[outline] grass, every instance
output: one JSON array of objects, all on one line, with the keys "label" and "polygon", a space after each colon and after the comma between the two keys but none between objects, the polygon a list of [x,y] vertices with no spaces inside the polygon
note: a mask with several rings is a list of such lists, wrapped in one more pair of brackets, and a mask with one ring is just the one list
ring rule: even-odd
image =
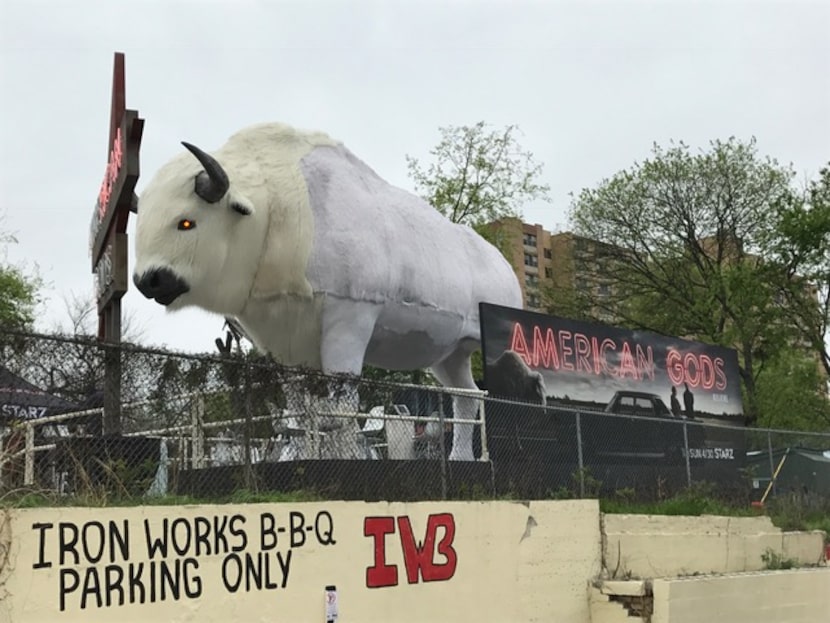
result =
[{"label": "grass", "polygon": [[642,502],[632,501],[628,493],[600,500],[600,508],[602,512],[609,513],[698,516],[703,515],[714,515],[740,517],[764,515],[768,515],[774,525],[785,531],[798,531],[821,530],[825,532],[825,540],[830,543],[830,500],[826,499],[807,498],[799,495],[785,495],[769,500],[763,509],[753,508],[744,499],[739,502],[724,500],[718,497],[712,487],[703,484],[695,486],[666,499],[654,502]]},{"label": "grass", "polygon": [[609,513],[698,516],[703,515],[747,516],[754,516],[759,514],[757,510],[747,505],[734,504],[711,495],[699,493],[693,490],[688,490],[663,500],[651,502],[641,502],[615,498],[600,499],[600,508],[602,512]]},{"label": "grass", "polygon": [[611,499],[599,501],[602,512],[613,514],[685,515],[689,516],[712,515],[742,517],[768,515],[774,525],[785,531],[800,531],[821,530],[826,533],[826,541],[830,543],[830,510],[804,508],[796,504],[778,503],[768,504],[766,509],[755,509],[747,506],[730,504],[714,498],[689,497],[681,495],[674,498],[652,503],[642,503],[622,502]]},{"label": "grass", "polygon": [[146,506],[180,506],[204,504],[242,504],[265,503],[290,503],[324,501],[325,498],[308,491],[278,492],[253,492],[245,490],[238,490],[231,495],[207,499],[180,495],[173,495],[146,497],[115,497],[99,492],[93,492],[85,495],[71,496],[60,496],[49,492],[21,491],[10,493],[0,498],[0,507],[13,508],[74,507],[123,507]]},{"label": "grass", "polygon": [[823,530],[826,535],[825,541],[830,543],[830,500],[824,499],[805,498],[797,495],[785,495],[769,501],[766,509],[775,524],[785,531],[802,530]]},{"label": "grass", "polygon": [[[636,501],[636,491],[629,489],[618,490],[613,496],[600,498],[600,510],[605,513],[696,516],[709,515],[744,517],[765,514],[770,517],[774,525],[786,531],[821,530],[827,535],[826,540],[830,543],[830,499],[809,499],[796,495],[782,496],[768,501],[764,509],[753,508],[744,500],[737,502],[719,498],[713,486],[703,483],[661,500],[652,502]],[[309,490],[282,492],[257,492],[241,489],[228,496],[211,498],[172,495],[152,497],[136,497],[118,496],[102,491],[91,491],[84,495],[62,496],[47,492],[29,491],[16,491],[0,497],[0,507],[29,508],[78,506],[92,507],[135,506],[174,506],[204,504],[298,503],[326,501],[331,498]],[[485,491],[469,490],[462,498],[472,500],[493,500]],[[514,496],[506,495],[498,499],[515,499]],[[551,495],[555,498],[576,496]]]}]

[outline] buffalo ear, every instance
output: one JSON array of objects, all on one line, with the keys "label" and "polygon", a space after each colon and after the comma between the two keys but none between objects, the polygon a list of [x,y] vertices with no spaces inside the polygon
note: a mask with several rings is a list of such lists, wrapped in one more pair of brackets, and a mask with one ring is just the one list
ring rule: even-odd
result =
[{"label": "buffalo ear", "polygon": [[230,203],[230,208],[242,215],[248,216],[248,215],[252,214],[252,209],[249,205],[236,201]]},{"label": "buffalo ear", "polygon": [[236,212],[242,215],[247,216],[252,214],[254,210],[253,205],[246,197],[232,192],[229,203],[229,207]]}]

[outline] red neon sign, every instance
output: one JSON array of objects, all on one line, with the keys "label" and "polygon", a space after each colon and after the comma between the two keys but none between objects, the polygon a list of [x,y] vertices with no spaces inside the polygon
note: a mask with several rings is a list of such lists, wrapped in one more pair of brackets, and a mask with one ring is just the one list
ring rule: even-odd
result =
[{"label": "red neon sign", "polygon": [[[539,326],[534,326],[530,345],[525,336],[524,328],[521,323],[515,322],[511,337],[510,349],[520,355],[527,365],[533,368],[545,368],[588,373],[589,374],[614,376],[620,378],[630,377],[635,380],[654,379],[655,373],[653,350],[651,346],[644,347],[638,343],[632,347],[626,340],[619,344],[611,338],[601,339],[576,332],[547,328],[544,334]],[[618,366],[612,365],[608,359],[608,352],[620,352],[620,362]]]},{"label": "red neon sign", "polygon": [[[526,331],[521,323],[515,322],[512,329],[509,348],[520,356],[529,367],[536,369],[542,368],[636,380],[655,379],[655,366],[652,346],[609,338],[601,338],[577,332],[534,326]],[[692,388],[726,390],[727,382],[724,358],[689,352],[683,353],[674,348],[668,348],[665,365],[672,384],[679,385],[686,383]],[[615,353],[619,363],[612,363]]]},{"label": "red neon sign", "polygon": [[700,387],[704,389],[711,389],[724,390],[727,386],[727,380],[724,368],[725,361],[719,357],[712,358],[704,354],[699,355],[689,352],[682,354],[674,349],[669,349],[666,360],[667,371],[672,382],[676,385],[687,383],[692,387]]},{"label": "red neon sign", "polygon": [[124,147],[121,128],[119,126],[116,130],[104,176],[98,195],[97,206],[99,221],[103,219],[107,211],[112,194],[113,188],[117,180],[122,167]]}]

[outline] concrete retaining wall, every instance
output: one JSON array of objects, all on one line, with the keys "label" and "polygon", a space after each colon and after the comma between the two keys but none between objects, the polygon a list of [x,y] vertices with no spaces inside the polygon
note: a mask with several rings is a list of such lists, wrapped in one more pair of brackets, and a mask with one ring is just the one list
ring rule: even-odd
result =
[{"label": "concrete retaining wall", "polygon": [[823,567],[778,571],[642,580],[596,582],[590,589],[591,623],[628,623],[639,620],[651,623],[692,623],[718,621],[733,623],[816,623],[830,619],[830,569]]},{"label": "concrete retaining wall", "polygon": [[784,532],[773,525],[768,517],[730,517],[712,516],[690,517],[635,515],[614,515],[603,515],[604,533],[603,549],[605,564],[617,577],[628,576],[643,578],[667,577],[697,573],[729,573],[761,570],[767,568],[762,557],[768,550],[783,558],[798,560],[801,564],[817,564],[822,558],[824,533],[820,532]]},{"label": "concrete retaining wall", "polygon": [[[60,622],[228,621],[267,622],[325,621],[327,608],[337,608],[339,622],[489,622],[626,623],[630,614],[651,616],[652,623],[681,623],[710,620],[791,623],[821,620],[829,611],[830,568],[825,567],[798,571],[733,574],[763,568],[762,554],[769,548],[781,556],[815,564],[822,555],[822,533],[782,533],[765,518],[601,516],[596,500],[539,502],[327,503],[226,505],[118,508],[48,508],[0,511],[0,623]],[[676,578],[678,574],[729,573],[729,575]],[[619,582],[633,574],[645,579]],[[611,574],[618,580],[601,582]]]},{"label": "concrete retaining wall", "polygon": [[[325,621],[327,599],[336,599],[340,622],[545,621],[585,623],[590,619],[586,581],[600,572],[599,511],[597,501],[571,501],[555,503],[358,503],[350,502],[174,507],[36,509],[8,511],[3,540],[10,554],[0,573],[0,623],[195,621],[202,623],[234,621],[284,623]],[[336,593],[326,592],[326,586],[336,586]]]},{"label": "concrete retaining wall", "polygon": [[653,581],[654,611],[651,623],[688,623],[724,621],[731,623],[817,623],[830,620],[830,570],[823,568],[705,577],[693,577],[677,579],[658,579]]}]

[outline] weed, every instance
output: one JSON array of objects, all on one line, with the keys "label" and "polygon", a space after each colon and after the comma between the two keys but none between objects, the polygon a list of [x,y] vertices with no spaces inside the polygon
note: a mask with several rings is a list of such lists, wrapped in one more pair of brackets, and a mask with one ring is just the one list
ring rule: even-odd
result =
[{"label": "weed", "polygon": [[795,559],[787,558],[771,549],[767,548],[765,552],[761,556],[761,558],[764,563],[766,569],[771,570],[783,570],[792,569],[800,566],[799,561]]},{"label": "weed", "polygon": [[796,493],[780,495],[768,501],[766,507],[768,513],[775,525],[786,531],[801,530],[824,530],[826,542],[830,542],[830,499],[813,496],[809,496]]}]

